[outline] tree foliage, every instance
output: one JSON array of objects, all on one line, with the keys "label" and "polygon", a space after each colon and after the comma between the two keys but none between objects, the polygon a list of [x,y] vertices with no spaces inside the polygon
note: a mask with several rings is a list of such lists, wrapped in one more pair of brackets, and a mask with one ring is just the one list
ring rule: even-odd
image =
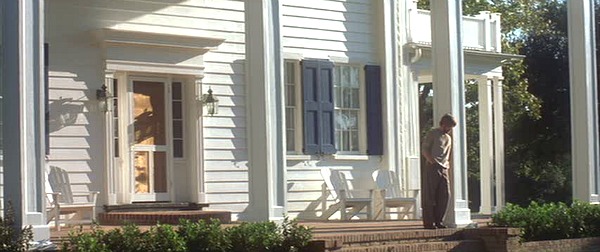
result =
[{"label": "tree foliage", "polygon": [[[503,66],[505,147],[506,191],[507,201],[523,205],[527,204],[532,200],[543,201],[569,201],[571,193],[570,120],[568,48],[566,9],[566,1],[556,0],[462,0],[464,15],[475,15],[482,11],[489,11],[501,14],[502,32],[502,48],[504,53],[524,55],[524,60],[516,62],[512,61]],[[479,175],[479,142],[477,87],[466,82],[468,162],[470,180],[477,180]],[[419,8],[428,9],[429,0],[420,0],[418,4]],[[470,194],[472,199],[478,195],[471,190]]]}]

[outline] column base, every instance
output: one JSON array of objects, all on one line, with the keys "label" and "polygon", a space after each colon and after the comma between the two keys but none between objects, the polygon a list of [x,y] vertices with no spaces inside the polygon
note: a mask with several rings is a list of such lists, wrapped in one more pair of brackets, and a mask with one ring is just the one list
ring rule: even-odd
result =
[{"label": "column base", "polygon": [[48,225],[32,225],[33,237],[33,241],[39,241],[46,240],[50,239],[50,226]]},{"label": "column base", "polygon": [[285,214],[284,207],[280,206],[270,206],[270,209],[254,205],[250,205],[245,213],[240,214],[238,217],[243,221],[270,221],[279,222],[284,220]]},{"label": "column base", "polygon": [[447,225],[453,227],[458,228],[462,228],[472,224],[471,216],[471,212],[468,206],[467,201],[463,200],[456,200],[454,206],[455,207],[446,213],[454,216],[447,216],[446,219]]},{"label": "column base", "polygon": [[495,213],[496,209],[496,207],[484,206],[480,206],[480,209],[479,214],[483,214],[488,215],[494,213]]},{"label": "column base", "polygon": [[49,226],[46,222],[44,216],[39,212],[27,212],[26,215],[26,221],[25,226],[30,226],[32,227],[33,235],[33,240],[35,241],[46,240],[50,238],[50,230]]}]

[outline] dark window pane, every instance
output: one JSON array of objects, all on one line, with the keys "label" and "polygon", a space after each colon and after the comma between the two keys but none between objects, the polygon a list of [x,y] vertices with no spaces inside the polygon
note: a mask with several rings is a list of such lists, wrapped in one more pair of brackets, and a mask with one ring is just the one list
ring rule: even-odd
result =
[{"label": "dark window pane", "polygon": [[181,83],[179,82],[173,82],[172,85],[172,99],[175,100],[182,100],[182,90]]},{"label": "dark window pane", "polygon": [[295,131],[293,130],[287,130],[286,133],[286,150],[289,151],[294,151],[295,149],[295,143],[294,139],[295,135]]},{"label": "dark window pane", "polygon": [[179,158],[183,157],[183,140],[174,140],[173,143],[173,147],[174,157]]},{"label": "dark window pane", "polygon": [[111,94],[115,97],[119,96],[118,95],[118,79],[113,79],[113,94]]},{"label": "dark window pane", "polygon": [[177,121],[173,121],[173,137],[176,138],[183,138],[183,122],[179,120],[175,120]]},{"label": "dark window pane", "polygon": [[116,138],[114,140],[114,157],[119,157],[119,140],[120,139]]},{"label": "dark window pane", "polygon": [[180,101],[173,101],[173,106],[172,110],[173,114],[173,119],[182,119],[182,102]]}]

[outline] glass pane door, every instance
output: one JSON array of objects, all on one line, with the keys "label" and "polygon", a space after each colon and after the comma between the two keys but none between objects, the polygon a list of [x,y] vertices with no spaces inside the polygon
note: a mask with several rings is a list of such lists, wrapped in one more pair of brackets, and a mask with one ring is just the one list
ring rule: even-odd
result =
[{"label": "glass pane door", "polygon": [[134,201],[160,201],[169,200],[168,193],[167,173],[168,166],[167,149],[165,95],[165,84],[161,82],[133,81],[133,106],[132,111],[134,123],[133,170],[133,179]]}]

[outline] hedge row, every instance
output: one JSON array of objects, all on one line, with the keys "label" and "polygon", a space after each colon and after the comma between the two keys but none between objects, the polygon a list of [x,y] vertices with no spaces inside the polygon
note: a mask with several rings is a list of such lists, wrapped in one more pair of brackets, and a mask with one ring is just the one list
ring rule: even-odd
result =
[{"label": "hedge row", "polygon": [[95,227],[90,233],[80,230],[70,233],[68,240],[62,245],[62,251],[74,251],[99,252],[118,251],[131,252],[142,251],[146,252],[181,251],[208,251],[212,252],[229,251],[241,252],[248,251],[286,251],[297,251],[301,248],[307,246],[312,237],[311,229],[300,225],[295,221],[290,221],[286,218],[282,225],[270,222],[243,223],[239,225],[223,228],[218,220],[207,222],[203,221],[193,222],[183,219],[178,226],[164,225],[155,225],[147,231],[141,231],[136,225],[127,225],[121,228],[105,231]]},{"label": "hedge row", "polygon": [[509,204],[502,210],[492,216],[491,226],[522,228],[522,233],[521,237],[525,241],[550,240],[575,238],[592,237],[600,236],[600,205],[594,205],[582,202],[575,202],[569,206],[564,203],[552,203],[540,204],[533,201],[528,207],[521,207],[517,205]]}]

